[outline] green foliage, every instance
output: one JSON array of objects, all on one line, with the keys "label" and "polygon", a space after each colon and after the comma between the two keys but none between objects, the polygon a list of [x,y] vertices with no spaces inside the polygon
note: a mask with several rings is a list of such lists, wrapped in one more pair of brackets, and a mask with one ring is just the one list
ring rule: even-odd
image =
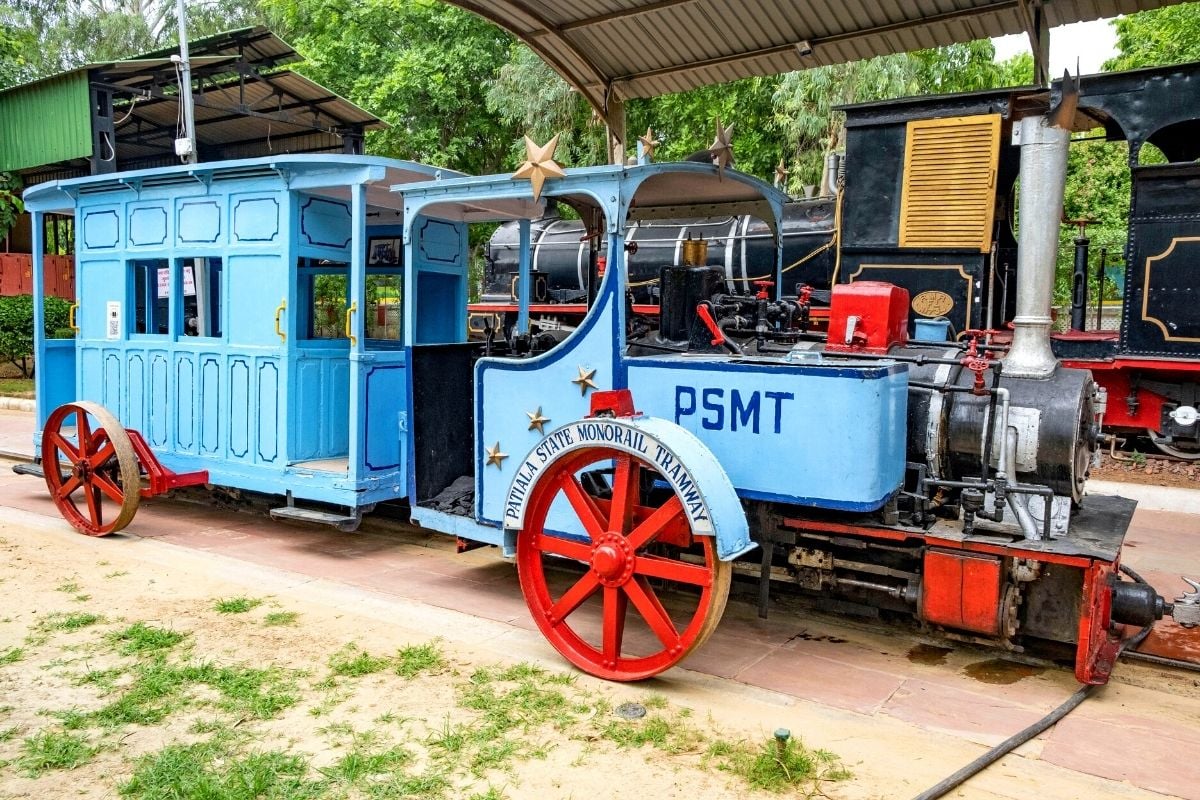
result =
[{"label": "green foliage", "polygon": [[298,620],[299,616],[298,612],[284,611],[280,612],[271,612],[265,615],[262,622],[266,626],[288,626],[292,625]]},{"label": "green foliage", "polygon": [[1105,62],[1104,71],[1127,70],[1150,66],[1175,64],[1200,60],[1200,5],[1193,3],[1184,3],[1121,17],[1111,22],[1117,33],[1117,56]]},{"label": "green foliage", "polygon": [[260,599],[244,597],[233,597],[235,598],[220,599],[214,603],[214,610],[223,614],[239,614],[246,613],[261,605],[264,602]]},{"label": "green foliage", "polygon": [[421,645],[414,645],[401,648],[397,653],[395,671],[397,675],[410,679],[425,671],[432,673],[442,670],[445,666],[445,659],[436,643],[431,642]]},{"label": "green foliage", "polygon": [[303,800],[325,795],[323,783],[307,778],[308,767],[304,758],[295,754],[273,751],[238,754],[222,742],[202,742],[190,745],[173,745],[138,759],[132,778],[118,788],[122,796],[136,800],[182,800],[186,798],[204,798],[208,800]]},{"label": "green foliage", "polygon": [[72,769],[90,760],[97,751],[81,736],[65,732],[43,731],[35,735],[27,738],[22,743],[22,751],[18,763],[28,776],[35,777],[50,769]]},{"label": "green foliage", "polygon": [[155,627],[142,622],[137,622],[122,630],[109,635],[109,641],[117,646],[118,652],[123,655],[139,655],[164,650],[173,647],[185,638],[186,634]]},{"label": "green foliage", "polygon": [[[8,173],[0,173],[0,239],[5,238],[16,222],[18,217],[24,212],[24,206],[20,194],[20,180],[18,176]],[[3,29],[0,27],[0,49],[4,47],[3,34]],[[3,70],[3,55],[0,53],[0,70]],[[0,75],[0,82],[4,81],[2,75]]]},{"label": "green foliage", "polygon": [[714,742],[708,749],[705,758],[722,770],[738,775],[752,788],[778,793],[790,790],[807,791],[809,796],[818,791],[822,782],[846,780],[851,776],[834,754],[823,750],[808,750],[798,739],[790,738],[782,748],[772,737],[756,747],[744,742],[731,743],[723,741]]},{"label": "green foliage", "polygon": [[345,677],[359,677],[381,671],[388,667],[392,661],[388,658],[374,656],[352,644],[344,647],[333,655],[329,660],[329,664],[332,674]]},{"label": "green foliage", "polygon": [[5,651],[0,653],[0,667],[18,662],[24,657],[24,649],[17,647],[13,647]]},{"label": "green foliage", "polygon": [[102,621],[102,617],[96,614],[79,612],[65,614],[59,613],[49,615],[39,623],[38,629],[44,632],[55,631],[73,631],[88,627]]},{"label": "green foliage", "polygon": [[392,128],[370,134],[368,146],[372,153],[445,165],[477,174],[501,170],[517,133],[487,110],[486,87],[508,60],[512,37],[479,17],[433,0],[262,0],[272,25],[308,59],[300,68],[306,75],[382,117]]},{"label": "green foliage", "polygon": [[[27,360],[33,354],[33,298],[29,295],[0,297],[0,356],[20,368],[25,377],[32,377]],[[47,336],[56,329],[66,327],[69,320],[70,303],[59,298],[45,297],[44,302],[44,329]]]}]

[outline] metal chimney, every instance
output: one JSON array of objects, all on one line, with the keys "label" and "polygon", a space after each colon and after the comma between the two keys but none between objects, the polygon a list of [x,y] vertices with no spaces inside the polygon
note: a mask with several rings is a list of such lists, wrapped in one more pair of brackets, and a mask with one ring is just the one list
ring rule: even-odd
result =
[{"label": "metal chimney", "polygon": [[1013,343],[1004,361],[1004,375],[1040,378],[1053,374],[1057,363],[1050,346],[1051,302],[1054,286],[1070,132],[1051,123],[1051,115],[1024,118],[1020,122],[1020,177],[1018,267]]}]

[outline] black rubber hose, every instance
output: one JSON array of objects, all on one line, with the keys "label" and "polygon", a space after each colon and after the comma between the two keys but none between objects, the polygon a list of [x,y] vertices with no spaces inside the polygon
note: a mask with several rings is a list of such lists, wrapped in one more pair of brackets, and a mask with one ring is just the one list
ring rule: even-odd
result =
[{"label": "black rubber hose", "polygon": [[[916,796],[913,800],[934,800],[943,796],[1023,744],[1039,735],[1057,723],[1089,697],[1097,686],[1084,684],[1063,703],[1041,719],[991,749],[926,791]],[[1130,650],[1134,650],[1149,635],[1153,624],[1144,627],[1139,633],[1122,643],[1118,658]],[[1140,584],[1147,582],[1131,568],[1121,566],[1121,571]]]},{"label": "black rubber hose", "polygon": [[1083,685],[1062,704],[1040,720],[991,749],[964,767],[929,789],[916,796],[913,800],[932,800],[943,796],[996,761],[1002,758],[1018,747],[1051,727],[1082,703],[1096,687],[1092,685]]}]

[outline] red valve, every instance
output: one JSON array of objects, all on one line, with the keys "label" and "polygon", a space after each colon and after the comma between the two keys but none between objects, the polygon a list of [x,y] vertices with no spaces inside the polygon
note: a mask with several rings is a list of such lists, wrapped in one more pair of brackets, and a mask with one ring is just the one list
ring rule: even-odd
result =
[{"label": "red valve", "polygon": [[753,285],[759,288],[759,290],[756,294],[756,299],[763,300],[769,299],[769,294],[767,290],[775,285],[773,281],[765,280],[753,281]]},{"label": "red valve", "polygon": [[715,346],[724,343],[725,337],[723,333],[712,316],[711,312],[707,303],[702,303],[697,306],[697,313],[713,337],[710,343]]},{"label": "red valve", "polygon": [[972,389],[972,393],[976,395],[987,395],[987,391],[984,379],[984,374],[991,365],[986,355],[979,355],[977,347],[978,338],[972,337],[969,342],[967,351],[959,363],[974,374],[974,381]]}]

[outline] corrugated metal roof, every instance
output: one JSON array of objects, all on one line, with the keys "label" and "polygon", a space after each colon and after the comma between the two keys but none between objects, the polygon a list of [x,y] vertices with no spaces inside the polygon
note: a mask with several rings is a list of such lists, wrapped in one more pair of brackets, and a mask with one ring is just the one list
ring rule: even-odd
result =
[{"label": "corrugated metal roof", "polygon": [[660,95],[751,76],[772,74],[1023,32],[1026,9],[1041,6],[1049,27],[1110,17],[1174,4],[1180,0],[542,0],[448,0],[515,33],[552,66],[603,114],[610,95],[625,99]]},{"label": "corrugated metal roof", "polygon": [[[92,152],[91,122],[89,113],[88,80],[85,72],[66,74],[44,82],[36,92],[12,92],[0,95],[0,172],[11,171],[87,156]],[[56,110],[52,118],[47,113],[48,107]]]}]

